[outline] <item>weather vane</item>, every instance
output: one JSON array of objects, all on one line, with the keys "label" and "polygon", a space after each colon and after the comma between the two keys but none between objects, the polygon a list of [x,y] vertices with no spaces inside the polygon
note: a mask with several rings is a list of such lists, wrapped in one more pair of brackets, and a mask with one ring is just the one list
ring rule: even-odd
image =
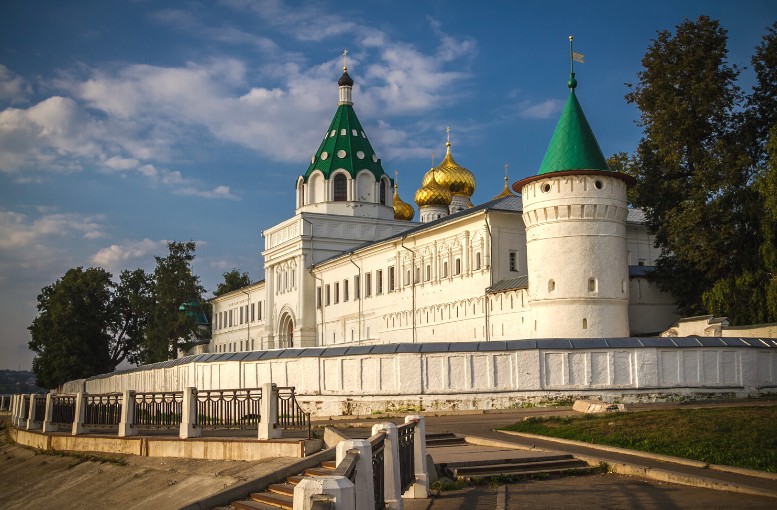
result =
[{"label": "weather vane", "polygon": [[347,71],[347,58],[348,50],[346,49],[345,48],[342,54],[343,58],[343,70],[346,71]]}]

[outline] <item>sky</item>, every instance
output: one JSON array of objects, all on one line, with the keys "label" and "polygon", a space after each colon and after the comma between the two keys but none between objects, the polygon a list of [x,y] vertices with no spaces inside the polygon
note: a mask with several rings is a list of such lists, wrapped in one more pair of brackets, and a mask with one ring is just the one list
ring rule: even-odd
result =
[{"label": "sky", "polygon": [[455,160],[477,176],[476,205],[502,192],[505,163],[512,182],[536,173],[568,93],[569,35],[575,36],[575,51],[585,55],[585,64],[576,64],[578,96],[605,155],[634,151],[641,136],[636,108],[625,101],[626,83],[635,83],[645,51],[657,33],[704,14],[720,21],[729,34],[729,62],[744,67],[739,84],[747,91],[753,82],[749,61],[767,26],[777,19],[777,1],[534,1],[506,2],[372,0],[305,2],[230,0],[200,2],[5,0],[0,5],[0,369],[30,369],[32,359],[27,328],[35,317],[38,293],[73,267],[103,267],[117,276],[122,269],[154,269],[154,255],[165,256],[167,241],[197,241],[194,269],[210,296],[225,271],[236,268],[262,280],[262,231],[294,214],[294,180],[304,172],[336,110],[343,49],[347,49],[349,74],[354,78],[353,106],[387,173],[399,172],[399,195],[409,203],[432,162],[432,152],[443,155],[448,126]]}]

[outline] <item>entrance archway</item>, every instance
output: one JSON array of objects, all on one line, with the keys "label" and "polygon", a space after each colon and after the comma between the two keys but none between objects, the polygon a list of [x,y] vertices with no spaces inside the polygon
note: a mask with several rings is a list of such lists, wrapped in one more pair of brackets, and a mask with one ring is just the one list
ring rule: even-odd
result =
[{"label": "entrance archway", "polygon": [[290,313],[286,312],[283,312],[279,320],[279,328],[278,335],[280,348],[290,348],[294,346],[294,340],[293,336],[294,330],[294,320]]}]

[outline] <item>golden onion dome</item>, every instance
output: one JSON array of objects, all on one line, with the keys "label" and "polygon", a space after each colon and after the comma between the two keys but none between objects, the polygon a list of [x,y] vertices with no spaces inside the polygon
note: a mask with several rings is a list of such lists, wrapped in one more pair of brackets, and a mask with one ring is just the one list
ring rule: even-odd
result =
[{"label": "golden onion dome", "polygon": [[394,213],[394,219],[398,220],[409,221],[413,219],[415,212],[414,208],[409,204],[403,201],[399,196],[398,189],[398,185],[395,180],[393,205]]},{"label": "golden onion dome", "polygon": [[452,194],[447,188],[440,185],[436,179],[435,174],[435,169],[433,168],[426,174],[432,176],[428,181],[425,177],[422,187],[418,189],[415,195],[415,203],[420,207],[431,205],[438,205],[449,206],[452,200]]},{"label": "golden onion dome", "polygon": [[[444,159],[434,170],[436,181],[442,186],[448,189],[452,194],[470,197],[473,195],[476,187],[476,181],[473,173],[467,169],[457,164],[451,154],[451,144],[449,140],[446,144],[447,152]],[[422,182],[422,186],[426,186],[432,180],[432,172],[431,170],[425,174]]]}]

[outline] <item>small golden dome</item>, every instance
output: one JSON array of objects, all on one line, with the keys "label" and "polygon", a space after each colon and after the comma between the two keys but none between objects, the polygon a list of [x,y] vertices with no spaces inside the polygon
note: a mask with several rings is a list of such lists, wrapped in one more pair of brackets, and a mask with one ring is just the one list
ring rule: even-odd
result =
[{"label": "small golden dome", "polygon": [[[435,180],[442,186],[446,188],[454,195],[459,195],[469,197],[473,196],[476,186],[476,181],[472,172],[456,163],[451,154],[451,144],[449,140],[446,144],[447,152],[444,160],[433,170],[436,175]],[[424,175],[422,182],[422,186],[426,187],[432,178],[432,169]]]},{"label": "small golden dome", "polygon": [[435,174],[435,169],[433,168],[426,174],[432,176],[428,180],[424,177],[424,182],[421,188],[416,191],[415,198],[415,203],[420,207],[431,205],[438,205],[449,206],[452,200],[452,193],[447,188],[440,185],[436,179]]},{"label": "small golden dome", "polygon": [[510,189],[508,183],[509,179],[508,178],[508,165],[509,164],[505,163],[505,168],[504,187],[503,191],[498,195],[492,198],[492,200],[496,200],[502,198],[510,196],[516,196]]},{"label": "small golden dome", "polygon": [[409,204],[405,202],[399,197],[397,179],[395,178],[393,206],[394,212],[394,219],[398,220],[411,221],[413,219],[415,212],[414,208]]}]

